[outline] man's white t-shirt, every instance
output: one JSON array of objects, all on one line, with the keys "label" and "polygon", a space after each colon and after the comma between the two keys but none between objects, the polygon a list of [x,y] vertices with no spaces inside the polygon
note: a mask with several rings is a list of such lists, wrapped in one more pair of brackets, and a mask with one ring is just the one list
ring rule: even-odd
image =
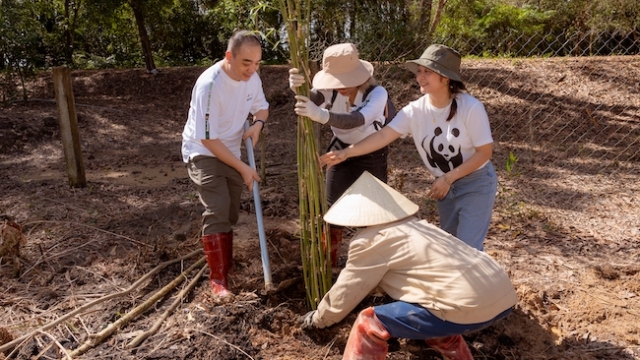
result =
[{"label": "man's white t-shirt", "polygon": [[[264,94],[261,80],[256,72],[248,81],[235,81],[228,76],[222,68],[222,60],[203,72],[199,77],[192,91],[188,118],[183,131],[182,152],[184,162],[198,155],[215,156],[201,143],[202,139],[218,139],[235,155],[240,158],[240,151],[245,122],[249,114],[254,114],[260,110],[268,109],[269,105]],[[208,106],[208,130],[205,120]]]}]

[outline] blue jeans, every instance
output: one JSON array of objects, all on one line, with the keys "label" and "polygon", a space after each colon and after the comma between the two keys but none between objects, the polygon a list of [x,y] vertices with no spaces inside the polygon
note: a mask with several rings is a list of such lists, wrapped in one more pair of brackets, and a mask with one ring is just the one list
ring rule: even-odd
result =
[{"label": "blue jeans", "polygon": [[430,339],[465,334],[469,332],[480,330],[507,316],[512,310],[512,308],[507,309],[490,320],[485,322],[472,324],[458,324],[442,320],[432,314],[426,309],[419,305],[401,301],[398,301],[387,304],[374,307],[374,311],[378,319],[389,333],[391,337],[417,340]]},{"label": "blue jeans", "polygon": [[485,238],[490,224],[492,212],[497,190],[497,178],[494,167],[490,161],[485,166],[454,182],[445,198],[437,202],[441,228],[473,247],[482,251]]}]

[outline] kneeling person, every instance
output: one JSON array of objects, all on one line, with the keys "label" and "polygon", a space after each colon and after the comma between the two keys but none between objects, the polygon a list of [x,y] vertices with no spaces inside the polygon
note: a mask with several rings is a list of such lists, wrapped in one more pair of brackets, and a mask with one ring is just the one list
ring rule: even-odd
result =
[{"label": "kneeling person", "polygon": [[488,255],[472,247],[437,227],[414,216],[418,210],[418,206],[402,195],[366,171],[328,211],[323,219],[330,224],[365,228],[357,233],[350,243],[347,262],[336,282],[320,303],[317,310],[307,313],[301,320],[304,329],[328,327],[342,320],[374,289],[380,288],[397,301],[387,304],[368,308],[360,312],[352,328],[345,350],[343,359],[384,359],[388,350],[387,340],[392,337],[424,340],[443,355],[451,359],[472,359],[470,351],[461,335],[468,332],[479,330],[508,315],[518,299],[509,277],[499,264]]}]

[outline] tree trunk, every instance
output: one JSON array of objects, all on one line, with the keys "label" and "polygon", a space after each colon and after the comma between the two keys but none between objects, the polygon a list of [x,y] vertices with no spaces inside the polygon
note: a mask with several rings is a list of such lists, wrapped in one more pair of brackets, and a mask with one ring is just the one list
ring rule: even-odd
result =
[{"label": "tree trunk", "polygon": [[439,23],[444,7],[446,4],[447,0],[438,0],[438,4],[435,16],[434,16],[429,33],[430,38],[435,31]]},{"label": "tree trunk", "polygon": [[146,28],[142,6],[139,0],[131,0],[130,5],[132,8],[138,29],[140,38],[147,72],[150,73],[155,74],[158,72],[155,65],[153,58],[149,37]]},{"label": "tree trunk", "polygon": [[416,34],[426,34],[429,29],[429,25],[431,22],[431,16],[433,4],[433,0],[422,0],[422,4],[420,8],[419,21],[417,25],[419,30]]},{"label": "tree trunk", "polygon": [[350,26],[350,32],[349,36],[353,39],[357,38],[356,33],[357,11],[358,13],[357,2],[358,1],[353,1],[351,2],[352,6],[350,10],[351,10],[350,21],[351,21]]},{"label": "tree trunk", "polygon": [[65,24],[63,33],[64,39],[64,53],[66,64],[73,67],[73,57],[75,37],[75,32],[77,24],[77,20],[79,12],[82,2],[81,0],[64,0],[64,16],[66,24]]}]

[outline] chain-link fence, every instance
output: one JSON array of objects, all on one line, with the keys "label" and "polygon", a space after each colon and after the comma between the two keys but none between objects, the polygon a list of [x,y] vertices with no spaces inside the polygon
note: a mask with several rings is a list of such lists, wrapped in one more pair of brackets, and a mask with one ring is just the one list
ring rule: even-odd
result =
[{"label": "chain-link fence", "polygon": [[441,42],[449,45],[468,55],[494,55],[516,57],[528,57],[537,56],[544,57],[567,56],[625,55],[640,54],[640,31],[620,32],[613,30],[584,32],[565,30],[553,33],[530,33],[512,30],[494,33],[492,37],[486,37],[463,39],[450,38],[434,39],[434,42]]},{"label": "chain-link fence", "polygon": [[[495,144],[493,160],[500,174],[500,189],[497,211],[509,216],[518,215],[521,219],[540,217],[553,226],[576,226],[591,234],[599,233],[604,237],[640,238],[640,214],[640,33],[625,34],[613,34],[606,42],[604,33],[579,35],[571,34],[555,39],[537,35],[526,39],[520,35],[507,36],[489,41],[490,47],[471,42],[461,43],[452,38],[435,41],[459,49],[463,56],[462,77],[470,93],[484,103],[490,118]],[[405,105],[407,97],[420,97],[417,85],[388,89],[399,107]],[[415,83],[411,75],[379,67],[381,71],[378,76],[381,83],[400,76],[406,76],[406,84]],[[474,54],[496,55],[491,59],[468,56]],[[616,55],[597,55],[605,52]]]}]

